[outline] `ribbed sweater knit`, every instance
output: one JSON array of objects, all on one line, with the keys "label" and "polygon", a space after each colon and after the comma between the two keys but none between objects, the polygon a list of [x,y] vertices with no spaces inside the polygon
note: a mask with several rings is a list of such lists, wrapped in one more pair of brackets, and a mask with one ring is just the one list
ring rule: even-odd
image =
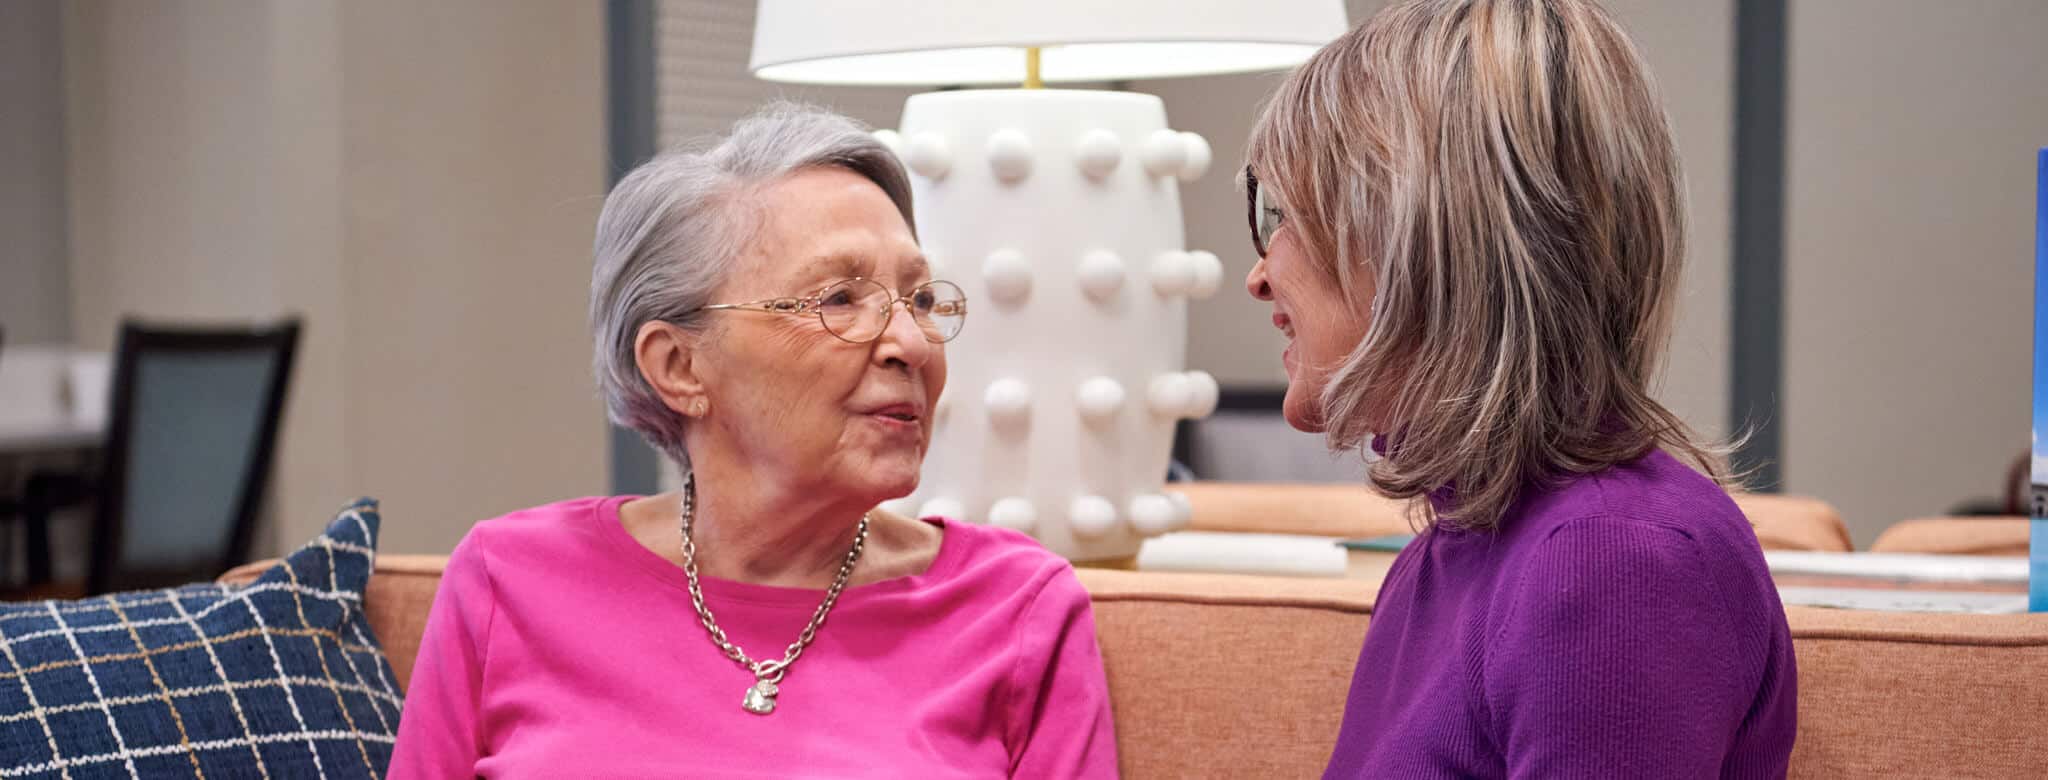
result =
[{"label": "ribbed sweater knit", "polygon": [[[1545,489],[1526,489],[1495,531],[1426,530],[1399,555],[1381,589],[1351,685],[1340,734],[1325,777],[1582,777],[1739,778],[1784,776],[1796,733],[1796,669],[1788,625],[1753,530],[1722,488],[1665,453],[1653,452],[1636,461]],[[1441,514],[1456,516],[1455,496],[1449,492],[1432,498]]]}]

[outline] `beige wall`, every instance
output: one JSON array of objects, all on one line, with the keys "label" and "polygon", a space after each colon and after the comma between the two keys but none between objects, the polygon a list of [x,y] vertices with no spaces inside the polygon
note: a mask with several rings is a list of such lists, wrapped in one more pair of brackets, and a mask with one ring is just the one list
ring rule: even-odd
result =
[{"label": "beige wall", "polygon": [[0,4],[0,322],[7,344],[66,343],[70,337],[65,219],[63,112],[60,42],[62,12],[57,0],[16,0]]},{"label": "beige wall", "polygon": [[[1689,180],[1692,247],[1662,395],[1687,421],[1716,436],[1725,431],[1728,396],[1730,160],[1732,87],[1732,0],[1672,3],[1661,0],[1615,0],[1608,4],[1635,37],[1660,84]],[[1174,127],[1198,132],[1211,141],[1216,162],[1206,178],[1182,188],[1188,247],[1216,252],[1226,265],[1226,287],[1218,296],[1191,306],[1188,363],[1215,375],[1223,385],[1273,385],[1285,382],[1278,358],[1285,341],[1267,324],[1271,310],[1242,293],[1240,283],[1256,259],[1249,246],[1242,195],[1233,185],[1245,142],[1258,112],[1284,73],[1141,81],[1136,88],[1161,96]],[[1353,0],[1346,5],[1353,25],[1382,5],[1374,0]]]},{"label": "beige wall", "polygon": [[149,3],[82,2],[66,4],[64,51],[69,113],[68,142],[74,329],[82,347],[109,349],[121,315],[155,318],[238,318],[275,316],[286,308],[278,287],[279,205],[274,195],[286,186],[275,178],[272,94],[262,81],[273,65],[265,29],[271,13],[233,2]]},{"label": "beige wall", "polygon": [[1660,398],[1686,421],[1710,437],[1728,434],[1731,332],[1730,318],[1733,110],[1733,0],[1608,0],[1608,5],[1635,39],[1659,86],[1687,177],[1689,254]]},{"label": "beige wall", "polygon": [[1788,490],[1825,497],[1843,510],[1860,545],[1897,519],[1943,512],[1967,498],[1999,495],[2005,468],[2027,448],[2035,153],[2048,142],[2048,2],[1995,0],[1934,4],[1901,0],[1800,0],[1791,4],[1786,262],[1785,477]]},{"label": "beige wall", "polygon": [[424,524],[415,533],[393,534],[393,549],[447,549],[469,523],[510,509],[604,491],[608,485],[603,417],[592,378],[586,317],[592,231],[605,189],[603,6],[598,3],[413,2],[406,0],[348,1],[344,6],[343,99],[348,288],[361,317],[350,333],[351,370],[380,390],[356,395],[348,411],[357,435],[379,444],[357,448],[359,482]]},{"label": "beige wall", "polygon": [[285,549],[308,538],[344,500],[362,494],[385,500],[385,551],[445,551],[478,519],[534,503],[600,492],[605,488],[604,429],[589,373],[583,318],[590,231],[604,187],[602,5],[593,3],[501,4],[476,0],[422,4],[384,0],[257,4],[193,0],[141,3],[89,0],[66,5],[64,27],[68,105],[73,324],[82,344],[108,346],[119,316],[255,319],[295,311],[307,319],[275,490],[274,542]]}]

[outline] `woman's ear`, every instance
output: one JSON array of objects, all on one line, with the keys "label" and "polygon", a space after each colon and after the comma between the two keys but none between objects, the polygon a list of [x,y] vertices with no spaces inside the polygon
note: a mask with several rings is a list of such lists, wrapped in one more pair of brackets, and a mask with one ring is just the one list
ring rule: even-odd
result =
[{"label": "woman's ear", "polygon": [[707,388],[698,370],[703,366],[696,358],[700,356],[703,333],[684,329],[665,321],[650,321],[640,327],[635,338],[635,354],[637,366],[643,378],[667,407],[679,414],[697,418],[708,410]]}]

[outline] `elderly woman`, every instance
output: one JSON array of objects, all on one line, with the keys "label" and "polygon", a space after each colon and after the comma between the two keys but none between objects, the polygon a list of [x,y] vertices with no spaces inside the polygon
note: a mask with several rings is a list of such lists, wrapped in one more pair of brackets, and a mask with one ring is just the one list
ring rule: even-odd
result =
[{"label": "elderly woman", "polygon": [[1795,736],[1795,664],[1787,623],[1751,527],[1725,492],[1725,465],[1650,393],[1672,315],[1684,252],[1680,165],[1645,66],[1613,18],[1584,0],[1421,0],[1393,5],[1319,52],[1285,82],[1255,127],[1245,176],[1257,263],[1246,284],[1287,337],[1285,419],[1340,449],[1369,449],[1369,481],[1389,496],[1417,498],[1422,532],[1400,555],[1380,590],[1327,777],[1752,777],[1784,775]]},{"label": "elderly woman", "polygon": [[630,173],[609,195],[598,223],[591,297],[597,372],[613,420],[640,431],[686,475],[679,494],[577,499],[512,513],[477,525],[454,551],[431,612],[397,738],[391,776],[1106,777],[1116,773],[1110,709],[1087,596],[1065,562],[1020,534],[946,518],[899,517],[876,506],[915,489],[932,428],[930,412],[946,381],[945,343],[960,332],[968,307],[958,287],[934,278],[915,238],[908,178],[892,153],[850,120],[802,107],[780,106],[736,124],[730,136],[702,152],[665,154]]}]

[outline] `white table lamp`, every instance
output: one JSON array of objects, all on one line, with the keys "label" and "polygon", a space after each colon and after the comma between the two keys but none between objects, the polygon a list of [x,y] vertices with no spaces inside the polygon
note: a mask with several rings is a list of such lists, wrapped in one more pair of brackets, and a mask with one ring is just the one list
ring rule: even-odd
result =
[{"label": "white table lamp", "polygon": [[1028,3],[924,0],[761,0],[750,67],[762,79],[819,84],[920,85],[1024,84],[1025,88],[944,91],[911,96],[898,130],[876,131],[911,169],[919,236],[939,275],[962,286],[973,308],[966,330],[948,346],[949,387],[935,409],[935,437],[918,491],[898,504],[904,510],[1001,525],[1029,533],[1056,552],[1078,561],[1129,560],[1144,538],[1186,527],[1186,500],[1163,489],[1176,420],[1208,416],[1217,403],[1217,381],[1202,371],[1184,371],[1187,299],[1215,294],[1227,281],[1216,255],[1186,248],[1177,185],[1203,176],[1214,152],[1199,135],[1171,130],[1158,97],[1119,91],[1041,89],[1040,85],[1291,68],[1346,29],[1343,7],[1337,0],[1040,0]]},{"label": "white table lamp", "polygon": [[1039,0],[997,3],[991,0],[763,0],[759,3],[750,68],[761,79],[797,83],[856,85],[1011,85],[1027,83],[1027,49],[1040,47],[1042,82],[1068,83],[1274,70],[1292,67],[1346,30],[1343,3],[1332,0]]}]

